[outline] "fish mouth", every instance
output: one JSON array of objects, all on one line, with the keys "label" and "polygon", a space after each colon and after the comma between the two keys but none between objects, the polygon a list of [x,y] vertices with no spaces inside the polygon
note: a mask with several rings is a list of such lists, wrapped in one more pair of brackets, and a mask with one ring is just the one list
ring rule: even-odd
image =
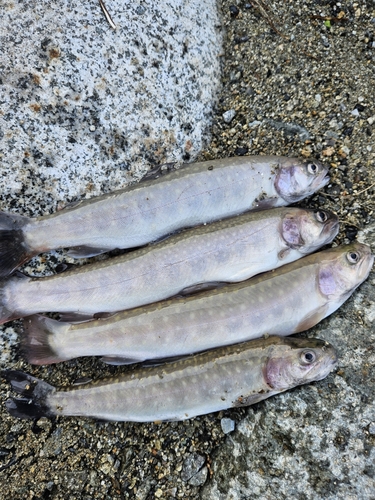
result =
[{"label": "fish mouth", "polygon": [[321,189],[327,185],[330,181],[330,176],[327,172],[324,176],[321,175],[316,177],[313,182],[312,184],[313,188],[313,192],[317,191],[317,190]]},{"label": "fish mouth", "polygon": [[327,366],[329,369],[329,373],[330,373],[335,369],[336,369],[339,358],[337,352],[334,350],[331,354],[329,359],[327,362]]},{"label": "fish mouth", "polygon": [[326,186],[330,181],[330,176],[328,173],[323,177],[322,182],[322,187]]},{"label": "fish mouth", "polygon": [[371,253],[371,250],[369,246],[364,246],[364,250],[362,250],[364,254],[364,255],[359,267],[358,275],[362,277],[361,278],[360,284],[361,283],[367,278],[371,271],[373,267],[375,258],[375,255]]},{"label": "fish mouth", "polygon": [[316,381],[321,380],[328,376],[328,374],[334,371],[337,367],[338,359],[338,355],[335,349],[333,349],[331,345],[327,343],[331,351],[328,355],[326,353],[326,358],[322,360],[322,361],[318,370],[320,369],[321,371],[321,375],[320,377],[315,379]]},{"label": "fish mouth", "polygon": [[367,257],[367,259],[364,259],[363,266],[364,267],[366,267],[366,276],[368,276],[373,268],[375,257],[374,255],[370,253]]},{"label": "fish mouth", "polygon": [[338,219],[337,218],[333,218],[327,222],[325,229],[325,233],[327,233],[327,235],[331,237],[332,241],[334,238],[338,233],[340,224]]}]

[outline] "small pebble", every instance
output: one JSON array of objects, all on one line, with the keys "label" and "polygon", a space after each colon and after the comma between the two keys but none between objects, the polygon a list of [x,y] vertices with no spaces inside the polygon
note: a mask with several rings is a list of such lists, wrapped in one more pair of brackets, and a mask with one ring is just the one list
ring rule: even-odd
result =
[{"label": "small pebble", "polygon": [[249,150],[249,148],[247,147],[239,147],[235,149],[235,154],[238,156],[242,156],[247,154]]},{"label": "small pebble", "polygon": [[354,226],[348,225],[347,227],[346,225],[345,231],[346,237],[351,241],[355,240],[356,237],[359,229]]},{"label": "small pebble", "polygon": [[238,16],[240,11],[239,10],[237,6],[235,5],[231,5],[229,8],[230,14],[232,18],[234,18]]},{"label": "small pebble", "polygon": [[222,418],[221,421],[221,427],[224,434],[227,434],[234,431],[235,427],[235,421],[229,418]]},{"label": "small pebble", "polygon": [[257,120],[253,120],[255,121],[249,123],[248,125],[250,129],[258,127],[262,122]]},{"label": "small pebble", "polygon": [[236,111],[233,109],[227,110],[229,111],[224,112],[222,116],[224,120],[226,123],[230,123],[232,121],[236,114]]},{"label": "small pebble", "polygon": [[198,486],[203,484],[206,480],[208,471],[206,466],[204,465],[206,460],[203,456],[196,453],[193,453],[186,458],[183,465],[181,475],[181,479],[186,482],[194,486]]}]

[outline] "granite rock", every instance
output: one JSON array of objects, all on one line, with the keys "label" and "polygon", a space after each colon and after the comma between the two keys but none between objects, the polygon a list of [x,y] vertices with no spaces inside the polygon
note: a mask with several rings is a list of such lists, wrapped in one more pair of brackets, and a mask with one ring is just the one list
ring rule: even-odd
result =
[{"label": "granite rock", "polygon": [[193,160],[207,141],[212,112],[220,82],[219,56],[222,41],[215,1],[202,2],[178,0],[171,2],[136,1],[129,4],[114,0],[106,5],[118,27],[114,31],[107,22],[97,1],[84,2],[60,0],[53,2],[31,0],[26,2],[4,0],[1,11],[0,92],[0,165],[2,198],[7,200],[3,208],[9,208],[9,202],[17,195],[13,206],[33,213],[32,201],[33,196],[40,212],[56,208],[57,202],[83,195],[89,196],[125,186],[132,178],[132,174],[139,178],[152,165],[170,161],[179,162]]}]

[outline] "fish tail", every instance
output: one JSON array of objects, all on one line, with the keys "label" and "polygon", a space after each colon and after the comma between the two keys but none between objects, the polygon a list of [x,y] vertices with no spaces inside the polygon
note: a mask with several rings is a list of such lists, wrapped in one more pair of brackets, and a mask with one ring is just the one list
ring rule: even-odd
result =
[{"label": "fish tail", "polygon": [[13,317],[13,313],[7,308],[3,302],[3,289],[5,284],[3,280],[0,280],[0,325],[17,318]]},{"label": "fish tail", "polygon": [[56,330],[66,329],[66,324],[41,315],[34,315],[24,319],[24,327],[21,342],[21,348],[23,355],[30,364],[39,365],[44,365],[58,363],[66,360],[70,358],[61,357],[53,348],[50,344],[50,342]]},{"label": "fish tail", "polygon": [[26,244],[22,228],[31,220],[26,217],[18,215],[0,212],[0,277],[4,277],[8,276],[16,269],[36,254],[30,250]]},{"label": "fish tail", "polygon": [[16,310],[8,303],[7,296],[7,287],[12,285],[18,280],[28,280],[29,278],[17,270],[13,276],[3,279],[0,278],[0,325],[12,320],[17,319],[21,317],[20,313]]},{"label": "fish tail", "polygon": [[49,395],[57,390],[49,384],[26,373],[14,370],[6,370],[1,372],[1,376],[10,382],[11,386],[14,391],[22,396],[21,398],[9,398],[6,402],[6,407],[8,411],[12,416],[24,419],[37,419],[43,417],[53,417],[54,413],[49,406],[47,400]]}]

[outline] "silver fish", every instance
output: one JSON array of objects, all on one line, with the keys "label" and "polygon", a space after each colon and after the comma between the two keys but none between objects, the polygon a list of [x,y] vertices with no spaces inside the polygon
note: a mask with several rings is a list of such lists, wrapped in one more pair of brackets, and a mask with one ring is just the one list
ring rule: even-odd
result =
[{"label": "silver fish", "polygon": [[183,299],[174,299],[119,313],[108,318],[73,325],[41,316],[35,316],[25,319],[23,345],[24,352],[29,362],[35,364],[47,364],[66,360],[81,356],[104,356],[103,360],[112,364],[122,364],[185,355],[221,346],[245,341],[268,334],[284,336],[306,330],[336,310],[367,277],[375,259],[367,245],[354,243],[314,254],[244,282]]},{"label": "silver fish", "polygon": [[17,215],[0,212],[0,277],[6,276],[31,257],[39,253],[62,247],[70,247],[72,257],[92,256],[116,248],[130,248],[140,246],[159,239],[179,229],[204,223],[235,215],[251,209],[261,209],[288,205],[310,195],[328,183],[327,167],[317,161],[273,156],[251,156],[221,159],[192,164],[157,179],[145,181],[122,190],[75,204],[54,214],[31,219]]},{"label": "silver fish", "polygon": [[53,311],[86,314],[121,311],[168,298],[188,287],[202,283],[223,281],[236,282],[295,260],[332,241],[338,230],[338,217],[330,212],[285,207],[264,211],[247,213],[237,217],[192,229],[151,246],[106,261],[84,266],[51,277],[39,278],[13,277],[0,282],[0,322],[40,312]]},{"label": "silver fish", "polygon": [[109,420],[142,422],[168,420],[182,420],[232,407],[247,406],[299,385],[323,379],[333,370],[337,361],[336,353],[329,343],[316,339],[305,339],[270,337],[206,352],[186,359],[156,367],[136,369],[119,376],[68,389],[58,389],[25,373],[16,371],[3,372],[3,376],[10,382],[14,390],[25,397],[10,399],[6,402],[7,409],[14,416],[22,418],[33,418],[59,416],[85,416]]}]

